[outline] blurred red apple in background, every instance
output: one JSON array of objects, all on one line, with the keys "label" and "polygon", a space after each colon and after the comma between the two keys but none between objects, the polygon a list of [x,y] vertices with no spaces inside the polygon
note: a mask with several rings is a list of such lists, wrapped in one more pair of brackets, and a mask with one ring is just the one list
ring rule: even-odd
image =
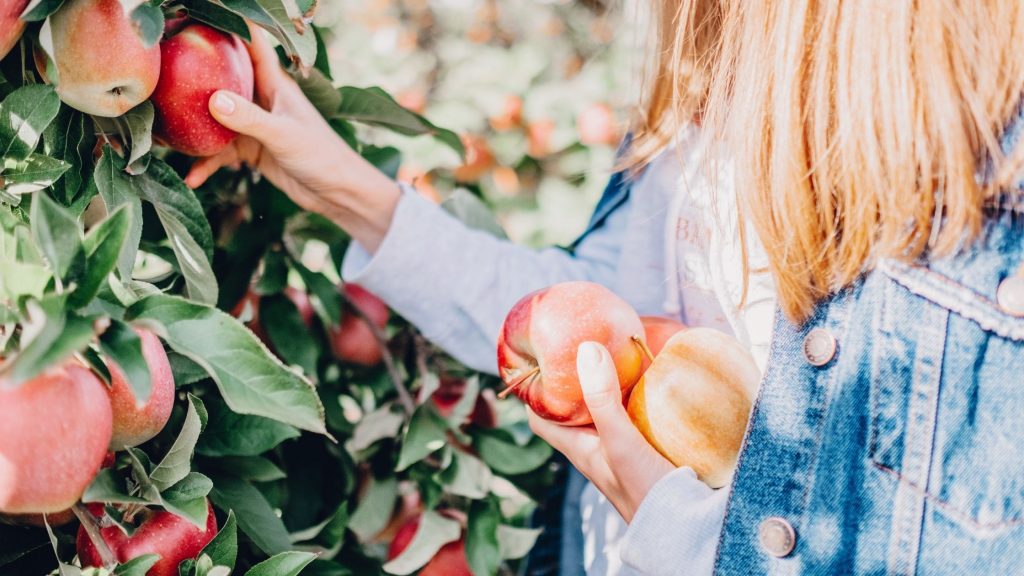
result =
[{"label": "blurred red apple in background", "polygon": [[589,146],[600,145],[613,145],[617,143],[618,137],[613,111],[608,105],[601,103],[595,103],[588,106],[581,111],[577,118],[577,126],[581,143]]},{"label": "blurred red apple in background", "polygon": [[[157,554],[161,559],[147,572],[147,576],[178,576],[178,565],[185,560],[198,557],[203,548],[214,538],[218,531],[217,523],[212,506],[207,502],[208,513],[205,527],[200,528],[185,519],[166,511],[143,510],[145,517],[131,536],[126,535],[122,529],[115,525],[101,528],[99,532],[118,562],[122,564],[146,554]],[[80,527],[77,536],[77,551],[83,567],[102,567],[102,561],[96,548],[84,528]],[[93,513],[103,513],[101,506],[88,506]]]},{"label": "blurred red apple in background", "polygon": [[[374,366],[381,362],[384,354],[372,328],[354,311],[349,310],[345,313],[339,326],[331,329],[331,339],[335,356],[340,360],[366,366]],[[359,308],[373,323],[381,331],[386,327],[390,316],[388,308],[380,299],[360,286],[352,283],[346,283],[342,289],[348,301],[351,305]]]},{"label": "blurred red apple in background", "polygon": [[166,424],[170,416],[174,401],[175,385],[171,368],[167,355],[159,338],[150,331],[135,329],[142,342],[142,353],[150,372],[151,388],[149,397],[143,405],[139,406],[134,392],[123,371],[114,363],[106,364],[111,373],[110,399],[113,415],[113,432],[109,450],[115,451],[144,443],[158,434]]},{"label": "blurred red apple in background", "polygon": [[[445,544],[425,566],[418,572],[419,576],[473,576],[466,557],[464,539],[460,538],[459,540]],[[388,559],[392,560],[397,557],[407,548],[414,538],[419,527],[420,518],[416,517],[404,525],[397,533],[388,550]]]},{"label": "blurred red apple in background", "polygon": [[637,381],[642,373],[644,355],[632,337],[644,338],[644,328],[638,316],[631,306],[604,286],[588,282],[569,282],[555,285],[528,295],[518,302],[508,314],[498,340],[498,368],[503,380],[538,416],[567,425],[585,425],[593,422],[583,399],[577,373],[576,359],[578,346],[585,341],[597,342],[608,349],[614,361],[624,395]]},{"label": "blurred red apple in background", "polygon": [[664,456],[677,466],[690,466],[702,480],[712,487],[721,487],[728,483],[734,470],[761,375],[750,353],[733,337],[709,328],[692,328],[678,333],[669,340],[631,392],[627,410],[633,422],[649,442]]},{"label": "blurred red apple in background", "polygon": [[91,372],[72,361],[62,366],[53,368],[16,388],[11,388],[0,377],[0,512],[11,514],[56,513],[63,512],[75,504],[96,475],[106,455],[112,432],[111,408],[105,385]]},{"label": "blurred red apple in background", "polygon": [[20,14],[24,11],[30,0],[3,0],[0,4],[0,59],[4,58],[18,42],[24,30],[26,23],[19,18]]},{"label": "blurred red apple in background", "polygon": [[120,0],[69,0],[49,18],[52,33],[53,47],[52,57],[56,68],[56,78],[51,78],[62,101],[80,111],[100,117],[117,117],[147,100],[154,91],[161,73],[161,52],[158,46],[145,47],[132,21],[124,11]]},{"label": "blurred red apple in background", "polygon": [[[466,382],[462,379],[445,376],[441,378],[440,388],[433,393],[432,399],[440,415],[447,418],[451,415],[455,407],[462,398],[465,392]],[[480,391],[471,413],[466,420],[483,428],[493,428],[497,425],[496,400],[493,390],[485,389]]]},{"label": "blurred red apple in background", "polygon": [[209,99],[216,90],[230,90],[252,101],[254,85],[254,71],[248,50],[239,38],[202,24],[192,23],[160,44],[162,59],[160,78],[152,97],[156,111],[153,132],[158,141],[176,150],[192,156],[211,156],[224,149],[236,138],[237,134],[218,123],[209,112]]}]

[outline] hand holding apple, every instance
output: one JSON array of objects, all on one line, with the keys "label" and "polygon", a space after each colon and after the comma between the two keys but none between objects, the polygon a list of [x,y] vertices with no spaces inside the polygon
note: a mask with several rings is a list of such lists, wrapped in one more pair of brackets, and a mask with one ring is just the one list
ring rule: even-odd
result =
[{"label": "hand holding apple", "polygon": [[506,319],[498,340],[498,364],[500,374],[506,385],[539,416],[566,425],[586,425],[592,422],[577,375],[577,350],[584,341],[598,342],[610,352],[621,390],[620,399],[638,380],[642,372],[644,358],[640,347],[633,340],[634,336],[643,339],[644,327],[632,307],[605,287],[591,282],[565,282],[527,295],[513,307]]},{"label": "hand holding apple", "polygon": [[559,425],[530,412],[529,421],[532,430],[565,455],[609,500],[627,522],[631,521],[636,511],[652,487],[662,478],[674,470],[675,466],[656,451],[633,425],[623,405],[621,391],[612,357],[608,350],[597,343],[585,342],[579,346],[577,364],[583,399],[593,418],[594,426],[573,428]]},{"label": "hand holding apple", "polygon": [[217,154],[196,161],[186,179],[187,184],[195,189],[221,167],[245,163],[262,174],[304,209],[321,214],[342,227],[372,253],[384,238],[401,194],[398,185],[347,146],[304,95],[296,83],[282,69],[276,54],[263,35],[263,31],[250,26],[253,41],[249,48],[255,72],[255,103],[230,91],[222,90],[214,93],[208,104],[213,117],[221,124],[240,135],[232,144]]},{"label": "hand holding apple", "polygon": [[217,122],[210,113],[208,103],[211,95],[219,90],[230,91],[247,100],[252,100],[254,87],[253,65],[248,50],[239,38],[200,23],[189,23],[160,44],[161,58],[160,78],[151,97],[156,111],[153,130],[158,141],[179,151],[192,156],[210,156],[221,151],[233,142],[237,134]]}]

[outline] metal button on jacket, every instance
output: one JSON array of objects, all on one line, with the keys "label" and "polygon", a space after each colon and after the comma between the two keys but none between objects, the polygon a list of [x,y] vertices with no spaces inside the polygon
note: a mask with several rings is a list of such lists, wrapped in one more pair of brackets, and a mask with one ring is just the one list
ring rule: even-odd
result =
[{"label": "metal button on jacket", "polygon": [[781,517],[770,517],[761,522],[758,531],[759,543],[766,553],[772,556],[780,558],[787,556],[792,552],[796,544],[796,534],[791,524]]},{"label": "metal button on jacket", "polygon": [[837,348],[837,342],[834,336],[827,330],[821,328],[817,328],[810,331],[806,336],[803,343],[803,350],[807,361],[812,365],[818,367],[826,365],[834,358]]},{"label": "metal button on jacket", "polygon": [[997,302],[999,306],[1005,313],[1018,317],[1024,317],[1024,274],[1019,273],[1003,280],[999,286],[997,292]]}]

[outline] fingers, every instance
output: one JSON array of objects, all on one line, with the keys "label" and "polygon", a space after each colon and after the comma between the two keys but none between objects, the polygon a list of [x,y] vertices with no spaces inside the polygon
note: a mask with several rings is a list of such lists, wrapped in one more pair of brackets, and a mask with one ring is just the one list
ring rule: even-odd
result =
[{"label": "fingers", "polygon": [[631,421],[623,405],[622,394],[618,377],[613,360],[606,348],[593,342],[584,342],[579,347],[577,357],[577,370],[585,402],[592,416],[597,433],[603,440],[603,447],[611,457],[628,456],[638,446],[646,446],[646,441]]},{"label": "fingers", "polygon": [[188,174],[185,179],[186,184],[193,189],[197,188],[202,185],[205,181],[222,167],[236,165],[239,160],[237,147],[233,144],[223,151],[213,156],[198,159],[192,166]]},{"label": "fingers", "polygon": [[251,22],[247,22],[250,32],[251,42],[248,46],[254,69],[256,75],[257,85],[266,90],[272,91],[276,87],[276,83],[281,81],[285,76],[277,54],[267,39],[263,30]]},{"label": "fingers", "polygon": [[262,108],[235,93],[224,90],[219,90],[212,95],[209,102],[209,109],[216,120],[226,127],[238,133],[250,136],[263,143],[274,142],[274,138],[278,136],[279,120]]}]

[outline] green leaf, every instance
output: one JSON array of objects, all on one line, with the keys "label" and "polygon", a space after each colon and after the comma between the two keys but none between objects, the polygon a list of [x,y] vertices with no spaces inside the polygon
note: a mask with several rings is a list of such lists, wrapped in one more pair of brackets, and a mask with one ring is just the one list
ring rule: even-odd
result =
[{"label": "green leaf", "polygon": [[113,572],[113,576],[145,576],[152,567],[160,560],[160,556],[156,554],[145,554],[132,559],[127,562],[116,567]]},{"label": "green leaf", "polygon": [[56,117],[60,107],[60,101],[52,85],[34,84],[25,86],[16,90],[0,103],[0,157],[16,160],[24,160],[33,152],[44,131]]},{"label": "green leaf", "polygon": [[33,199],[31,211],[31,225],[33,238],[45,256],[54,274],[65,281],[80,278],[85,266],[85,255],[79,226],[75,217],[43,193]]},{"label": "green leaf", "polygon": [[[295,428],[272,419],[235,413],[221,402],[211,399],[209,403],[209,412],[210,416],[207,427],[197,446],[197,452],[206,456],[216,457],[233,456],[257,456],[272,449],[285,440],[298,437],[299,433]],[[237,475],[246,477],[236,471],[231,471]]]},{"label": "green leaf", "polygon": [[[286,473],[269,459],[259,456],[226,456],[219,459],[218,464],[243,479],[254,482],[270,482],[286,478]],[[202,442],[196,450],[202,454]],[[210,432],[208,427],[205,437]]]},{"label": "green leaf", "polygon": [[192,457],[197,441],[207,421],[207,413],[203,403],[198,397],[188,394],[189,405],[187,415],[177,438],[168,452],[156,467],[150,474],[150,478],[156,488],[162,492],[183,479],[189,475]]},{"label": "green leaf", "polygon": [[448,468],[441,474],[441,478],[446,488],[449,493],[473,499],[485,498],[489,492],[492,479],[492,473],[485,463],[478,458],[461,450],[455,449],[453,453],[454,457]]},{"label": "green leaf", "polygon": [[21,19],[30,22],[42,21],[47,17],[58,10],[66,0],[31,0],[25,10],[22,14]]},{"label": "green leaf", "polygon": [[220,0],[221,4],[238,15],[248,19],[267,30],[284,46],[289,57],[300,66],[308,68],[314,65],[316,57],[316,40],[314,34],[306,26],[297,26],[286,7],[286,2],[294,2],[294,0]]},{"label": "green leaf", "polygon": [[0,189],[11,195],[17,196],[34,192],[47,188],[60,180],[61,176],[67,172],[71,166],[63,161],[40,154],[31,154],[25,159],[6,158],[3,162],[0,178]]},{"label": "green leaf", "polygon": [[89,231],[83,242],[86,258],[86,271],[74,293],[70,297],[70,304],[75,307],[85,306],[94,298],[117,266],[119,256],[124,249],[124,244],[132,225],[130,208],[122,205],[105,219]]},{"label": "green leaf", "polygon": [[[148,100],[116,118],[97,118],[96,120],[102,129],[107,133],[116,132],[129,147],[130,153],[125,163],[129,174],[141,174],[146,171],[149,162],[143,159],[150,151],[152,147],[152,129],[155,113],[152,102]],[[147,11],[154,7],[147,4],[143,4],[136,8],[133,15],[141,10]],[[159,34],[163,34],[162,13]]]},{"label": "green leaf", "polygon": [[216,304],[218,293],[216,277],[212,269],[213,243],[212,232],[202,207],[194,193],[169,166],[162,161],[154,158],[145,174],[136,177],[138,184],[137,189],[141,198],[152,203],[165,230],[185,280],[190,299],[209,304]]},{"label": "green leaf", "polygon": [[141,408],[149,399],[152,385],[151,380],[151,375],[148,364],[142,353],[142,341],[136,332],[127,323],[112,319],[109,328],[101,335],[99,343],[103,354],[111,361],[119,367],[136,397],[137,406]]},{"label": "green leaf", "polygon": [[318,69],[314,68],[305,73],[295,70],[291,75],[308,99],[317,109],[324,118],[332,118],[337,112],[341,104],[341,96],[328,77]]},{"label": "green leaf", "polygon": [[497,533],[501,519],[501,515],[498,505],[493,501],[489,499],[472,502],[469,513],[466,542],[466,556],[472,572],[477,575],[496,575],[501,563],[501,556]]},{"label": "green leaf", "polygon": [[311,296],[311,303],[325,326],[333,327],[338,325],[341,321],[343,301],[337,287],[324,275],[310,270],[298,261],[294,261],[294,268],[299,274],[306,286]]},{"label": "green leaf", "polygon": [[152,47],[161,39],[164,29],[164,16],[162,10],[157,6],[143,2],[131,12],[131,20],[136,26],[138,32],[143,42],[146,47]]},{"label": "green leaf", "polygon": [[447,423],[427,403],[419,406],[410,421],[404,436],[396,471],[402,471],[425,458],[442,447],[446,444]]},{"label": "green leaf", "polygon": [[142,504],[149,504],[149,500],[132,495],[125,485],[124,478],[112,468],[102,469],[83,494],[81,498],[83,502],[88,503]]},{"label": "green leaf", "polygon": [[264,554],[274,554],[290,549],[291,544],[289,535],[282,521],[276,514],[261,492],[250,483],[229,475],[225,474],[213,476],[214,486],[210,496],[219,508],[234,511],[239,527]]},{"label": "green leaf", "polygon": [[90,176],[91,156],[95,140],[92,128],[87,119],[86,115],[64,104],[55,119],[43,133],[44,149],[47,156],[65,162],[70,168],[58,179],[54,178],[53,187],[54,197],[63,205],[69,207]]},{"label": "green leaf", "polygon": [[391,404],[388,404],[364,416],[355,427],[352,435],[346,443],[345,448],[353,455],[368,448],[375,443],[383,439],[395,437],[401,428],[405,420],[403,415],[393,410]]},{"label": "green leaf", "polygon": [[474,437],[474,446],[485,462],[495,471],[502,474],[511,475],[523,474],[539,468],[549,460],[552,454],[552,448],[543,439],[533,436],[525,446],[518,445],[507,432],[492,430],[482,430]]},{"label": "green leaf", "polygon": [[[317,47],[314,69],[323,74],[329,80],[333,79],[330,68],[330,61],[326,44],[320,27],[313,25],[312,30],[316,39],[316,49]],[[310,0],[315,5],[315,0]]]},{"label": "green leaf", "polygon": [[368,542],[383,530],[387,525],[391,518],[398,495],[398,483],[395,477],[391,476],[381,480],[371,477],[369,487],[349,519],[348,528],[356,535],[360,542]]},{"label": "green leaf", "polygon": [[302,367],[306,374],[315,375],[317,371],[317,362],[320,351],[320,341],[314,337],[305,323],[293,301],[283,293],[260,297],[259,303],[259,316],[261,325],[267,333],[274,349],[284,361]]},{"label": "green leaf", "polygon": [[391,147],[384,147],[380,148],[372,145],[365,145],[360,150],[361,156],[392,179],[397,179],[397,175],[401,166],[402,158],[402,154],[397,148]]},{"label": "green leaf", "polygon": [[233,511],[229,509],[228,514],[223,526],[219,529],[218,533],[204,548],[201,553],[209,556],[215,566],[225,566],[232,569],[235,567],[238,549],[237,540],[237,525],[235,515]]},{"label": "green leaf", "polygon": [[537,539],[544,530],[541,528],[522,528],[505,525],[499,525],[496,533],[500,551],[501,558],[506,560],[523,558],[528,554],[535,544]]},{"label": "green leaf", "polygon": [[346,504],[342,504],[333,514],[320,523],[311,527],[291,534],[293,543],[305,543],[305,546],[317,546],[327,549],[324,555],[330,557],[336,555],[345,542],[345,536],[349,521],[348,509]]},{"label": "green leaf", "polygon": [[420,518],[419,526],[412,540],[403,552],[383,566],[384,571],[388,573],[403,576],[410,574],[422,567],[446,544],[458,540],[461,534],[461,528],[457,521],[443,516],[433,511],[427,511]]},{"label": "green leaf", "polygon": [[216,383],[229,407],[235,412],[266,417],[317,433],[326,434],[323,407],[315,390],[309,381],[289,370],[268,352],[255,336],[238,321],[227,314],[214,308],[169,295],[155,294],[144,298],[132,306],[126,314],[131,319],[155,321],[164,327],[164,340],[175,350],[204,367]]},{"label": "green leaf", "polygon": [[495,216],[483,201],[465,189],[458,188],[441,204],[442,208],[470,228],[483,231],[502,239],[507,239],[507,235]]},{"label": "green leaf", "polygon": [[429,135],[456,152],[461,158],[465,153],[461,139],[453,132],[436,126],[421,116],[403,107],[386,92],[378,87],[365,88],[343,87],[339,91],[343,99],[337,111],[337,117],[387,129],[406,136]]},{"label": "green leaf", "polygon": [[101,197],[105,203],[108,211],[113,211],[124,205],[130,214],[130,227],[118,260],[118,270],[122,281],[127,282],[131,280],[139,243],[141,239],[143,222],[142,204],[129,176],[124,173],[125,163],[124,159],[118,156],[109,145],[104,145],[102,154],[94,173],[94,181]]},{"label": "green leaf", "polygon": [[0,375],[4,376],[4,385],[8,388],[15,388],[36,376],[46,369],[61,362],[68,357],[88,346],[94,336],[92,322],[75,314],[66,312],[61,299],[49,299],[41,303],[33,302],[28,303],[30,314],[38,325],[32,338],[23,343],[22,350],[15,356],[0,366]]},{"label": "green leaf", "polygon": [[316,555],[308,552],[283,552],[272,557],[258,564],[246,572],[246,576],[294,576],[298,574],[311,562],[316,558]]},{"label": "green leaf", "polygon": [[208,0],[184,0],[180,3],[186,8],[190,17],[218,29],[240,37],[247,42],[251,42],[250,33],[244,19],[232,12]]},{"label": "green leaf", "polygon": [[170,512],[187,520],[197,527],[201,528],[205,527],[209,511],[206,497],[212,489],[212,481],[204,475],[196,472],[190,472],[186,477],[161,493],[161,504]]}]

